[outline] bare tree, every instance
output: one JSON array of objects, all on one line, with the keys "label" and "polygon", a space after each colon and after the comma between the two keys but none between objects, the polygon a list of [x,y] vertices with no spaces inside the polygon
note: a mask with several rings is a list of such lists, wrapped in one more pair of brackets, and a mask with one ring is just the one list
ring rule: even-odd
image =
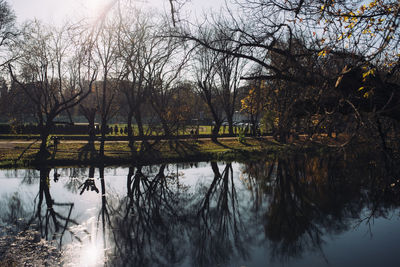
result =
[{"label": "bare tree", "polygon": [[[143,140],[146,132],[143,123],[143,115],[145,104],[151,105],[153,112],[157,117],[166,136],[170,136],[178,127],[177,118],[178,114],[175,113],[172,106],[174,92],[176,88],[175,85],[188,58],[188,54],[183,51],[181,44],[177,43],[175,39],[161,36],[165,28],[163,20],[153,19],[157,14],[144,12],[134,9],[128,9],[119,14],[120,18],[119,34],[118,38],[119,56],[123,66],[122,70],[120,86],[121,91],[126,99],[126,103],[128,107],[127,116],[129,144],[132,150],[135,151],[134,141],[132,127],[132,118],[134,118],[138,127],[139,138]],[[151,129],[148,120],[147,134]]]},{"label": "bare tree", "polygon": [[150,22],[147,14],[139,10],[127,9],[127,12],[119,14],[120,23],[118,33],[118,54],[119,60],[123,62],[123,68],[119,85],[120,92],[125,98],[124,104],[127,106],[127,120],[129,147],[136,153],[132,123],[132,118],[135,119],[138,129],[138,134],[140,139],[144,140],[145,130],[143,123],[143,110],[149,94],[147,89],[146,76],[146,70],[145,68],[148,63],[147,53],[148,45],[151,40],[153,27]]},{"label": "bare tree", "polygon": [[115,70],[118,66],[116,61],[117,45],[116,31],[117,29],[112,21],[111,16],[104,16],[98,23],[94,30],[95,36],[95,42],[93,52],[93,56],[97,67],[102,78],[101,82],[96,82],[96,95],[99,102],[98,104],[101,124],[101,133],[100,152],[99,150],[100,157],[104,157],[104,148],[106,136],[108,129],[108,121],[114,116],[116,112],[114,104],[115,103],[116,91],[118,83],[118,78]]},{"label": "bare tree", "polygon": [[217,101],[217,86],[215,80],[216,72],[215,67],[217,63],[218,59],[218,54],[217,52],[201,47],[203,48],[198,49],[195,57],[195,61],[194,70],[200,94],[207,105],[209,109],[215,124],[212,130],[212,137],[215,142],[218,134],[218,133],[223,121],[223,110]]},{"label": "bare tree", "polygon": [[[198,86],[204,100],[207,104],[212,115],[215,125],[212,132],[214,140],[215,139],[224,120],[227,119],[229,126],[229,133],[233,135],[233,117],[235,110],[237,100],[238,90],[240,83],[240,77],[242,76],[245,66],[245,60],[238,57],[202,46],[197,49],[197,54],[194,59],[194,70]],[[234,49],[233,44],[229,39],[222,39],[221,34],[224,29],[214,28],[205,29],[199,33],[204,39],[211,43],[217,42],[216,46],[220,47],[220,49]]]},{"label": "bare tree", "polygon": [[[160,37],[160,33],[156,32],[152,41],[151,52],[148,54],[149,58],[149,63],[146,67],[146,71],[148,74],[146,80],[150,93],[150,102],[161,123],[165,136],[171,136],[174,131],[178,131],[179,123],[179,114],[174,113],[172,105],[173,97],[175,93],[176,85],[179,80],[180,75],[188,60],[190,53],[185,51],[176,39]],[[160,25],[158,30],[161,30],[162,25]]]},{"label": "bare tree", "polygon": [[[216,73],[219,80],[218,93],[219,102],[221,103],[229,126],[229,134],[233,134],[233,117],[235,110],[237,99],[238,91],[240,83],[240,78],[242,75],[246,64],[244,60],[230,55],[223,55],[216,65]],[[228,47],[231,45],[228,41],[224,44],[224,47]]]},{"label": "bare tree", "polygon": [[12,44],[12,40],[16,38],[18,33],[15,27],[15,16],[7,1],[3,0],[0,0],[0,59],[1,57],[0,64],[1,69],[14,59],[10,53],[7,53],[9,48]]},{"label": "bare tree", "polygon": [[96,114],[97,116],[98,110],[98,100],[97,102],[95,91],[96,93],[96,87],[94,87],[94,91],[92,88],[92,94],[91,94],[82,101],[81,102],[79,106],[79,110],[81,114],[85,117],[88,122],[89,138],[87,146],[84,147],[82,153],[92,153],[91,155],[92,157],[94,152],[95,154],[95,146],[94,146],[96,135],[97,130],[95,124]]},{"label": "bare tree", "polygon": [[[10,62],[16,57],[10,53],[13,43],[12,41],[16,39],[18,31],[15,27],[15,16],[7,1],[3,0],[0,0],[0,71]],[[10,116],[14,119],[23,113],[22,109],[16,105],[10,105],[10,103],[13,103],[16,98],[17,92],[10,92],[11,87],[7,84],[5,79],[2,76],[0,79],[1,86],[0,93],[1,112],[4,114],[11,115],[16,114],[16,116]],[[9,111],[19,111],[14,113]]]},{"label": "bare tree", "polygon": [[[74,25],[65,25],[60,29],[51,28],[44,25],[37,21],[33,21],[23,27],[23,34],[16,51],[19,57],[9,68],[12,79],[29,97],[34,104],[39,126],[41,143],[40,150],[38,155],[48,157],[47,145],[48,137],[54,124],[54,120],[59,114],[76,105],[81,101],[90,93],[90,89],[96,76],[96,71],[91,68],[87,63],[91,61],[89,52],[91,45]],[[70,40],[76,40],[82,38],[82,40],[78,46]]]}]

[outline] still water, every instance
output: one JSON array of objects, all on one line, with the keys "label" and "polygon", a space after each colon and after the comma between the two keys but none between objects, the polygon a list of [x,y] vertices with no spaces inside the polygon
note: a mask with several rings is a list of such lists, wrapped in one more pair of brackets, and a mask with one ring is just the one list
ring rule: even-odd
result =
[{"label": "still water", "polygon": [[400,266],[400,185],[393,171],[387,171],[387,163],[382,160],[340,154],[315,157],[303,155],[247,163],[205,162],[189,164],[170,164],[153,166],[117,167],[42,168],[35,170],[0,170],[0,230],[9,234],[28,227],[37,230],[62,251],[62,262],[64,266],[337,266]]}]

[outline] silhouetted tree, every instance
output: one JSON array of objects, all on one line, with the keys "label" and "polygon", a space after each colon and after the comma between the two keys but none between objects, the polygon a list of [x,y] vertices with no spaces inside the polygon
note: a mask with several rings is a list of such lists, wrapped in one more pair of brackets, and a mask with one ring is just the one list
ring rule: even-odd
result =
[{"label": "silhouetted tree", "polygon": [[[14,52],[18,55],[18,60],[15,60],[9,67],[12,79],[26,94],[34,104],[35,108],[35,114],[38,121],[41,143],[38,155],[41,159],[48,157],[47,144],[47,139],[54,125],[54,119],[62,112],[77,105],[90,93],[90,89],[97,73],[89,66],[85,64],[91,60],[89,51],[91,47],[90,41],[74,27],[70,25],[65,25],[60,29],[55,29],[45,26],[36,20],[30,23],[25,25],[22,32],[22,38],[18,43]],[[14,74],[16,69],[18,73]]]}]

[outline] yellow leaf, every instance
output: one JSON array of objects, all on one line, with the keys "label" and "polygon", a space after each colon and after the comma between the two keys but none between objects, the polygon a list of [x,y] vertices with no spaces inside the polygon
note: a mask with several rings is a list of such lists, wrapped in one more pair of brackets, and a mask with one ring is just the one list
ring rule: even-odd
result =
[{"label": "yellow leaf", "polygon": [[370,9],[371,8],[373,7],[376,6],[376,1],[372,2],[369,4]]},{"label": "yellow leaf", "polygon": [[374,75],[375,71],[375,69],[370,69],[370,70],[362,74],[363,78],[366,78],[367,76]]},{"label": "yellow leaf", "polygon": [[363,90],[365,87],[361,87],[357,90],[359,91]]}]

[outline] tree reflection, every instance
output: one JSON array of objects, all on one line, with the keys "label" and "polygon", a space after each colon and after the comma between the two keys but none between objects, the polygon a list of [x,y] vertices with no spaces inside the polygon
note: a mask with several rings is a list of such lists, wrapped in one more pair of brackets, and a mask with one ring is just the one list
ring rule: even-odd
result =
[{"label": "tree reflection", "polygon": [[101,214],[101,218],[102,228],[103,238],[103,242],[104,252],[106,252],[107,245],[106,242],[106,225],[110,225],[111,223],[110,215],[108,209],[108,204],[106,194],[105,178],[104,173],[104,165],[101,165],[99,168],[100,183],[101,193],[101,210],[99,214],[99,218]]},{"label": "tree reflection", "polygon": [[212,162],[211,165],[214,175],[214,177],[204,196],[200,196],[197,202],[194,206],[194,210],[197,211],[194,222],[194,227],[190,234],[191,240],[193,244],[191,252],[191,256],[194,266],[213,266],[226,264],[234,257],[238,256],[245,259],[248,256],[247,245],[248,239],[247,232],[241,218],[237,195],[233,175],[232,163],[227,163],[222,173],[220,173],[219,168],[216,162]]},{"label": "tree reflection", "polygon": [[111,224],[113,229],[113,240],[115,244],[115,249],[111,260],[111,265],[120,266],[138,266],[161,265],[170,266],[175,265],[181,262],[185,254],[185,250],[183,246],[184,238],[182,234],[182,227],[186,220],[183,211],[184,202],[182,198],[182,192],[175,189],[178,182],[175,178],[165,174],[166,169],[166,165],[161,165],[156,174],[152,177],[143,173],[143,167],[139,166],[136,168],[130,166],[127,178],[127,197],[120,200],[118,207],[113,211]]},{"label": "tree reflection", "polygon": [[[85,191],[94,191],[99,194],[99,190],[96,185],[95,182],[94,176],[95,170],[94,166],[90,166],[89,169],[89,177],[77,188],[81,189],[80,194],[81,196]],[[104,174],[104,170],[102,173]],[[103,176],[103,180],[104,182],[104,178]]]},{"label": "tree reflection", "polygon": [[[72,236],[80,242],[80,238],[69,228],[73,225],[79,225],[79,223],[72,219],[71,216],[72,210],[74,206],[74,203],[62,202],[56,202],[52,199],[50,191],[50,179],[49,175],[50,171],[50,168],[44,166],[40,168],[40,177],[38,199],[37,208],[35,215],[38,221],[38,227],[41,234],[47,240],[55,240],[59,242],[59,245],[61,248],[64,235],[66,231],[72,234]],[[43,211],[44,201],[46,209]],[[60,209],[59,212],[54,209],[56,208]],[[63,215],[65,210],[67,215]]]},{"label": "tree reflection", "polygon": [[314,223],[313,219],[314,215],[318,215],[315,204],[309,198],[299,180],[304,173],[300,170],[291,171],[290,164],[298,164],[285,160],[279,160],[275,163],[276,175],[272,192],[272,196],[267,213],[265,215],[265,235],[272,243],[272,255],[281,256],[287,256],[292,257],[300,255],[306,248],[320,248],[322,244],[321,232],[319,227]]},{"label": "tree reflection", "polygon": [[[366,220],[371,216],[381,216],[387,213],[390,207],[393,208],[393,201],[398,194],[393,191],[387,190],[385,174],[384,162],[367,158],[361,159],[356,155],[347,155],[345,162],[341,154],[331,154],[317,157],[309,157],[305,155],[287,156],[260,164],[247,164],[244,171],[247,175],[245,183],[252,193],[256,213],[262,213],[265,236],[270,243],[272,258],[284,262],[293,258],[302,256],[305,251],[318,251],[323,255],[322,245],[326,234],[338,234],[348,230],[355,220],[361,221]],[[371,212],[366,217],[365,207]],[[266,208],[261,210],[261,206]]]},{"label": "tree reflection", "polygon": [[[64,186],[68,190],[73,193],[77,193],[81,187],[83,180],[87,175],[87,170],[86,168],[82,168],[72,167],[73,168],[68,168],[62,169],[61,173],[63,173],[67,174],[68,178]],[[91,176],[90,171],[89,172],[89,177],[93,177],[95,176]],[[89,170],[93,169],[94,171],[94,167],[90,167]],[[55,168],[54,173],[56,173],[56,169]]]},{"label": "tree reflection", "polygon": [[[68,190],[76,193],[79,184],[77,181],[81,180],[86,172],[85,168],[76,168],[57,170],[56,168],[51,175],[51,168],[45,165],[41,165],[38,170],[23,170],[23,175],[22,184],[33,185],[38,178],[39,189],[37,195],[30,201],[26,202],[26,196],[16,193],[9,196],[5,196],[2,201],[2,211],[0,214],[0,221],[6,225],[10,226],[13,231],[7,234],[16,234],[20,231],[31,229],[36,230],[40,233],[41,237],[53,241],[54,245],[61,249],[65,243],[69,243],[77,240],[80,244],[83,238],[90,237],[89,232],[79,222],[72,218],[73,210],[76,204],[63,200],[61,196],[56,196],[58,200],[53,198],[51,190],[51,185],[55,185],[54,177],[58,179],[62,172],[64,178],[69,173],[69,179],[65,181],[64,187]],[[94,168],[90,168],[89,175],[93,180]]]},{"label": "tree reflection", "polygon": [[[89,173],[88,178],[79,184],[78,188],[80,192],[79,195],[83,195],[86,191],[95,191],[97,194],[100,193],[101,199],[101,206],[98,213],[97,220],[97,230],[90,235],[87,231],[89,238],[89,242],[83,245],[82,247],[84,251],[82,252],[83,256],[82,260],[85,264],[92,265],[98,264],[106,262],[107,255],[108,249],[107,238],[108,230],[112,228],[106,229],[111,223],[110,214],[109,212],[110,206],[107,199],[106,187],[105,178],[105,166],[102,164],[100,164],[99,169],[100,191],[96,184],[96,181],[94,177],[95,173],[95,167],[90,165],[89,169]],[[102,249],[101,247],[96,236],[100,236],[102,245]],[[98,250],[102,250],[103,255],[100,254]],[[101,228],[101,232],[97,231]]]},{"label": "tree reflection", "polygon": [[25,173],[24,177],[21,183],[26,184],[33,184],[36,179],[40,177],[40,176],[37,171],[38,170],[27,170],[23,173]]}]

